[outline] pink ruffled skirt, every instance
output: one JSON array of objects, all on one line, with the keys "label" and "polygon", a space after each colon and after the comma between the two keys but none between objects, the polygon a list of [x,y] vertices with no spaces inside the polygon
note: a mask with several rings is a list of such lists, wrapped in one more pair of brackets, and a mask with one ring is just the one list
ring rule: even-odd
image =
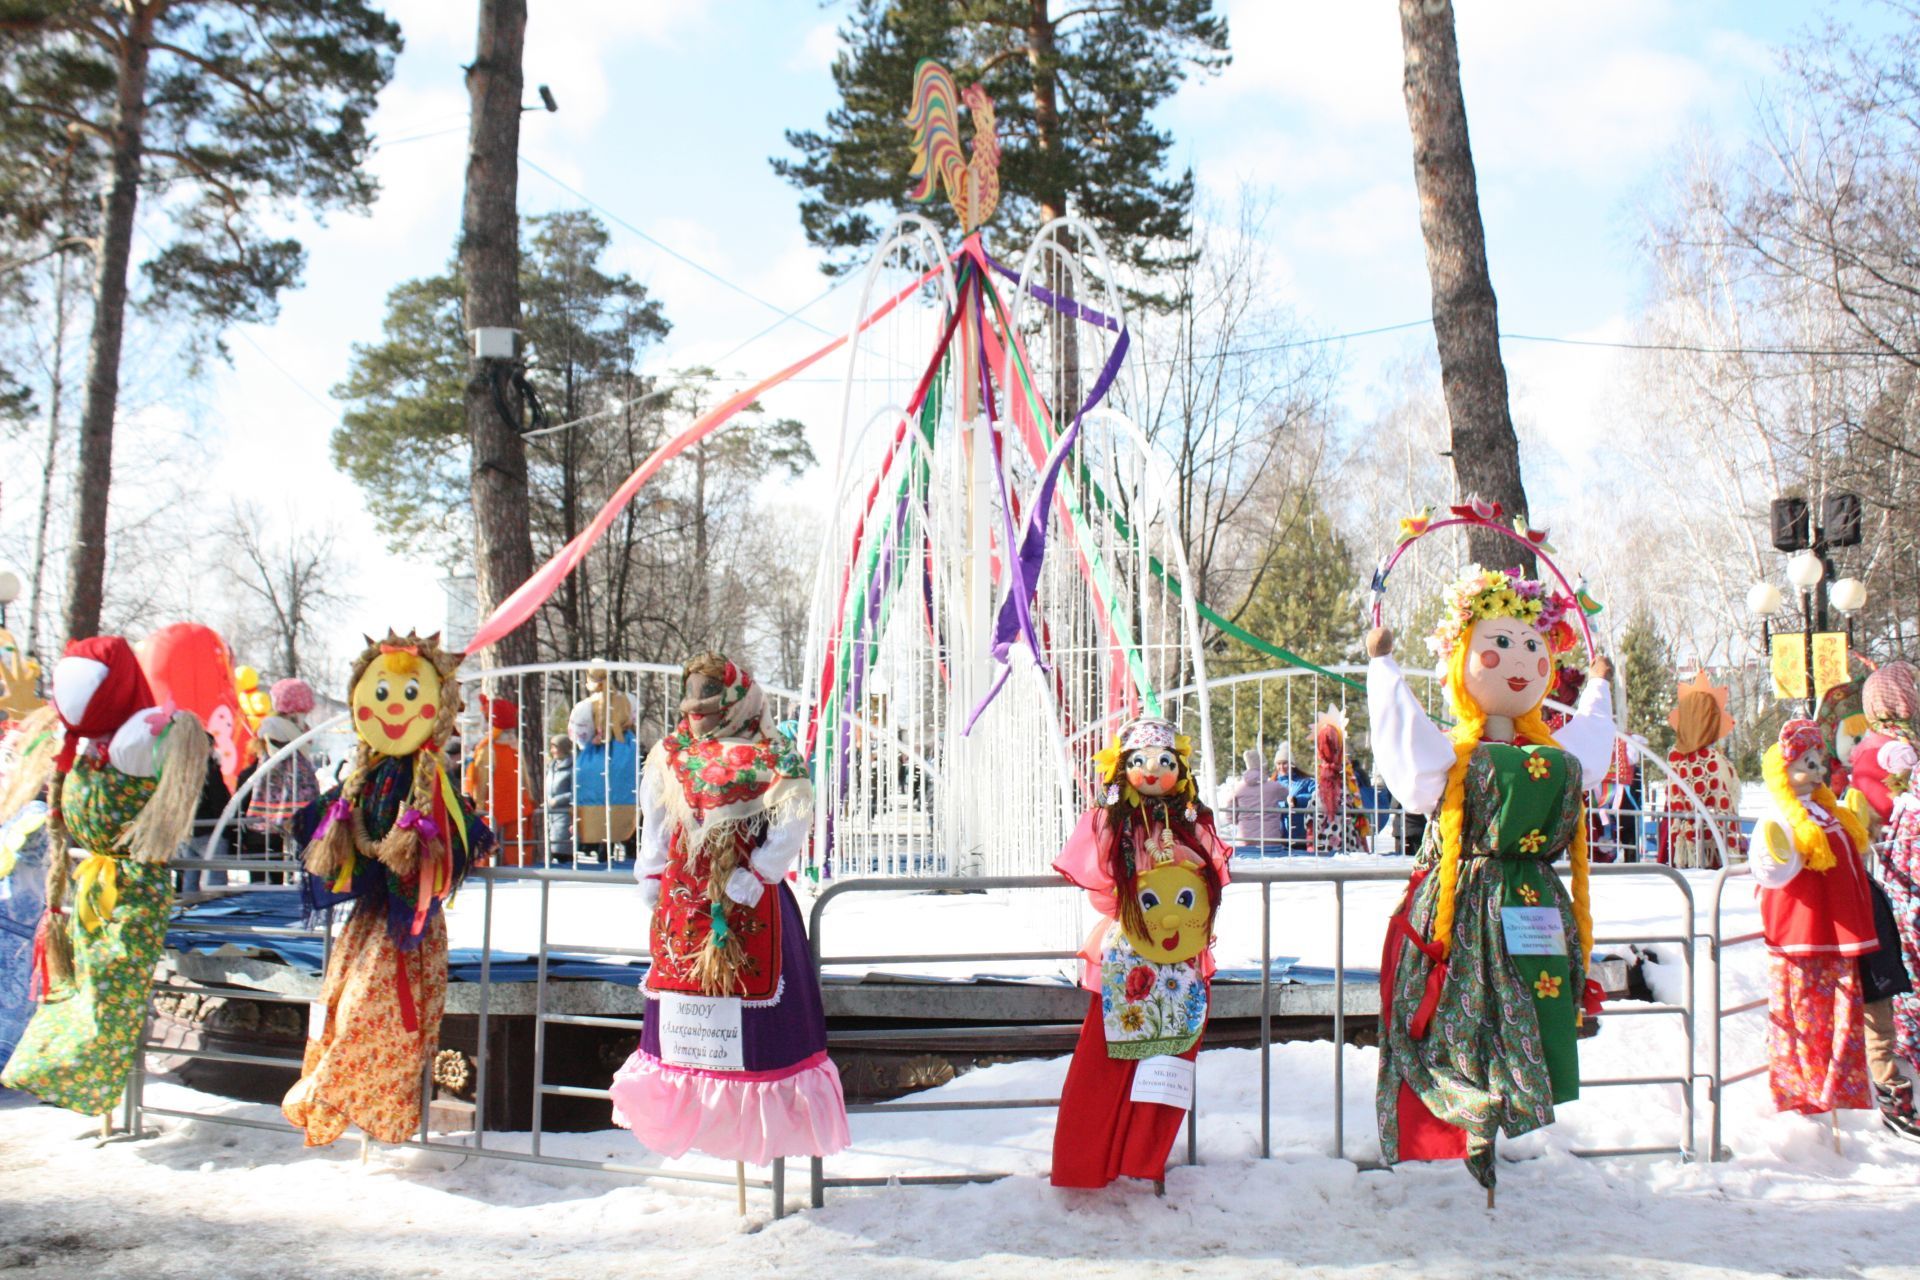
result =
[{"label": "pink ruffled skirt", "polygon": [[823,1050],[784,1070],[756,1072],[716,1072],[670,1066],[639,1049],[619,1068],[610,1089],[616,1123],[631,1130],[644,1146],[669,1158],[694,1150],[723,1159],[763,1166],[785,1156],[827,1156],[843,1150],[850,1142],[842,1086],[835,1065]]}]

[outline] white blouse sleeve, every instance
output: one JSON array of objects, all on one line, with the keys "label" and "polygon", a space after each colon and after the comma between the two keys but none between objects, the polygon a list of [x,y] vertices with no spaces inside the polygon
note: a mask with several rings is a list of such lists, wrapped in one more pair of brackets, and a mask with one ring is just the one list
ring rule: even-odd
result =
[{"label": "white blouse sleeve", "polygon": [[1748,864],[1755,879],[1763,888],[1778,889],[1790,882],[1802,869],[1803,863],[1792,836],[1775,818],[1763,818],[1756,823],[1749,849]]},{"label": "white blouse sleeve", "polygon": [[1385,656],[1370,660],[1367,679],[1368,704],[1376,775],[1406,810],[1431,815],[1444,795],[1447,777],[1457,758],[1452,739],[1429,719],[1393,657]]},{"label": "white blouse sleeve", "polygon": [[634,873],[636,881],[645,881],[663,874],[668,860],[669,837],[666,820],[666,802],[656,783],[657,775],[642,771],[639,789],[642,825]]},{"label": "white blouse sleeve", "polygon": [[754,873],[769,884],[780,882],[797,862],[812,828],[811,814],[792,818],[781,824],[769,827],[761,845],[749,858]]},{"label": "white blouse sleeve", "polygon": [[1579,761],[1583,776],[1583,790],[1592,790],[1601,784],[1610,766],[1616,732],[1613,718],[1610,682],[1606,680],[1592,680],[1587,683],[1576,705],[1574,715],[1554,735],[1556,741]]}]

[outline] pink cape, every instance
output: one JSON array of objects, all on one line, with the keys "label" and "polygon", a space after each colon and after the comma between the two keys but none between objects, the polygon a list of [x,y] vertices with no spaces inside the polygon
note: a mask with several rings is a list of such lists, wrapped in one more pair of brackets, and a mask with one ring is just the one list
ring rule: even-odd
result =
[{"label": "pink cape", "polygon": [[[1090,903],[1104,919],[1096,925],[1080,951],[1082,987],[1097,994],[1100,990],[1100,956],[1106,935],[1119,915],[1114,882],[1107,870],[1102,848],[1108,843],[1107,811],[1097,806],[1084,813],[1052,865],[1054,869],[1071,882],[1087,891]],[[1203,848],[1196,850],[1181,842],[1175,850],[1182,860],[1198,863],[1203,857],[1214,865],[1222,890],[1229,884],[1231,850],[1216,834],[1210,815],[1202,819],[1198,829]],[[1210,945],[1200,954],[1200,977],[1211,979],[1215,966]]]},{"label": "pink cape", "polygon": [[850,1142],[841,1083],[834,1063],[823,1051],[782,1072],[715,1072],[666,1066],[652,1056],[636,1050],[619,1069],[610,1088],[615,1121],[648,1148],[670,1159],[694,1150],[722,1159],[764,1166],[782,1156],[828,1156],[845,1149]]}]

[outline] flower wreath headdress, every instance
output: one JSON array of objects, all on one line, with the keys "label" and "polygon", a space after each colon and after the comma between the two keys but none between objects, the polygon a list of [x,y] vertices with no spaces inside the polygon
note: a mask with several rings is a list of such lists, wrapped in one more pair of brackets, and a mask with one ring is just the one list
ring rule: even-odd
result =
[{"label": "flower wreath headdress", "polygon": [[1572,597],[1548,591],[1542,582],[1527,578],[1518,567],[1502,570],[1470,565],[1462,576],[1443,589],[1441,619],[1426,641],[1429,651],[1444,663],[1476,621],[1506,617],[1528,624],[1546,640],[1557,665],[1573,652],[1579,641],[1572,619],[1579,607]]}]

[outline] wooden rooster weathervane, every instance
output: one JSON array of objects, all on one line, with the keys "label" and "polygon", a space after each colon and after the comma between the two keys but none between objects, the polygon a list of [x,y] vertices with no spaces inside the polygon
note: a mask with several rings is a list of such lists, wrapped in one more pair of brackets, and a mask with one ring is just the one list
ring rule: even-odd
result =
[{"label": "wooden rooster weathervane", "polygon": [[[992,99],[979,84],[973,84],[957,95],[952,74],[938,62],[926,58],[917,65],[908,123],[913,132],[914,161],[909,176],[915,183],[908,197],[919,204],[934,200],[936,183],[943,187],[961,223],[962,235],[970,235],[990,217],[998,203],[1000,188],[997,170],[1000,154]],[[974,131],[971,156],[964,155],[959,137],[960,123],[956,98],[970,109]]]}]

